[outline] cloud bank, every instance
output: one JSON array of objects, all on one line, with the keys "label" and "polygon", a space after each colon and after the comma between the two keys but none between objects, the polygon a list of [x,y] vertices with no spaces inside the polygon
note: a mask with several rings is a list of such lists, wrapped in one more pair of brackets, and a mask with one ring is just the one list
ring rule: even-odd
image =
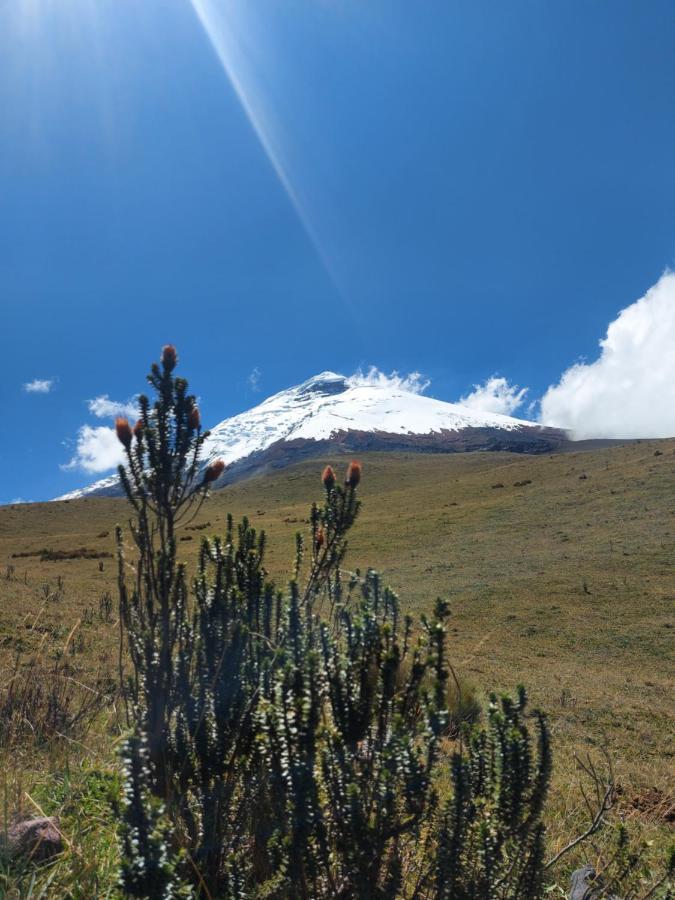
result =
[{"label": "cloud bank", "polygon": [[391,386],[418,394],[422,393],[430,386],[430,380],[426,378],[419,372],[413,372],[406,375],[401,375],[395,370],[388,375],[381,371],[376,366],[371,366],[365,373],[360,369],[346,380],[352,386]]},{"label": "cloud bank", "polygon": [[617,438],[666,437],[675,436],[675,273],[667,272],[643,297],[621,311],[615,320],[610,323],[605,338],[600,341],[600,355],[593,363],[579,362],[565,371],[557,384],[548,388],[541,401],[540,422],[569,429],[576,439],[599,437]]},{"label": "cloud bank", "polygon": [[511,415],[523,404],[528,388],[521,388],[516,385],[511,385],[505,377],[492,376],[486,380],[483,385],[474,385],[474,390],[462,398],[457,402],[461,405],[477,411]]},{"label": "cloud bank", "polygon": [[30,393],[46,394],[50,392],[54,384],[54,379],[37,379],[37,378],[29,382],[23,384],[23,388],[25,392]]}]

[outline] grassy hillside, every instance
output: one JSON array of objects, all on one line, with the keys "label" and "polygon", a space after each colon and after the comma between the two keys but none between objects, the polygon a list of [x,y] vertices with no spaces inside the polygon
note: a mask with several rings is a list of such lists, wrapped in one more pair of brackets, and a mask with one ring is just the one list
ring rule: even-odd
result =
[{"label": "grassy hillside", "polygon": [[[667,791],[673,775],[673,616],[675,540],[675,441],[643,441],[604,449],[539,457],[500,453],[448,454],[363,454],[362,514],[354,530],[347,566],[379,568],[408,611],[427,611],[438,595],[451,599],[454,668],[480,692],[526,683],[534,703],[550,713],[556,757],[553,835],[567,833],[582,818],[574,757],[606,744],[612,755],[620,787],[619,812],[661,845],[673,823],[673,801]],[[117,665],[115,561],[113,539],[115,522],[127,522],[123,500],[90,500],[0,508],[0,664],[7,670],[18,652],[63,655],[72,677],[84,681],[107,669],[113,676]],[[237,518],[245,514],[269,534],[268,569],[282,580],[290,568],[295,530],[302,530],[311,500],[320,495],[320,467],[327,461],[341,468],[343,460],[309,461],[214,493],[180,543],[187,562],[193,562],[201,535],[221,532],[228,511]],[[44,775],[56,761],[31,757],[29,767],[47,799],[51,797]],[[102,731],[86,741],[98,764],[111,752]],[[86,752],[78,748],[78,766],[88,766]],[[22,794],[11,777],[10,796]],[[114,603],[108,615],[106,591]]]}]

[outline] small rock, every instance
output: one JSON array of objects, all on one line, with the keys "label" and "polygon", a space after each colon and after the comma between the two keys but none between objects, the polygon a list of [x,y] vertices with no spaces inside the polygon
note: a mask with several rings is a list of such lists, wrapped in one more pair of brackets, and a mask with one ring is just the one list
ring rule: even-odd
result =
[{"label": "small rock", "polygon": [[8,828],[3,842],[10,857],[14,858],[22,856],[32,860],[43,862],[50,859],[61,852],[63,848],[63,842],[58,817],[38,817],[18,822]]},{"label": "small rock", "polygon": [[596,871],[592,865],[585,865],[573,873],[571,879],[571,891],[569,896],[569,900],[596,900],[601,897],[611,900],[620,900],[613,895],[610,897],[604,893],[603,885],[600,880],[596,880]]}]

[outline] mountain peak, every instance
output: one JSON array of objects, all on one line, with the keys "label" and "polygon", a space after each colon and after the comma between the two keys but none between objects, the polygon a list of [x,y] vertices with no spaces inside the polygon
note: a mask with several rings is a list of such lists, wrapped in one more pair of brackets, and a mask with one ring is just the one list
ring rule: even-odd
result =
[{"label": "mountain peak", "polygon": [[310,378],[295,388],[296,392],[301,395],[307,394],[311,394],[328,396],[341,393],[347,390],[349,386],[347,377],[331,371],[325,371]]},{"label": "mountain peak", "polygon": [[[252,409],[223,421],[211,429],[203,451],[204,465],[221,458],[227,465],[224,482],[259,470],[268,464],[283,465],[302,455],[330,448],[339,452],[379,449],[448,452],[482,449],[508,449],[541,452],[559,444],[563,434],[529,422],[502,415],[478,411],[425,396],[392,381],[347,376],[325,370],[300,384],[273,395]],[[120,493],[117,475],[58,499],[75,498],[89,494]]]}]

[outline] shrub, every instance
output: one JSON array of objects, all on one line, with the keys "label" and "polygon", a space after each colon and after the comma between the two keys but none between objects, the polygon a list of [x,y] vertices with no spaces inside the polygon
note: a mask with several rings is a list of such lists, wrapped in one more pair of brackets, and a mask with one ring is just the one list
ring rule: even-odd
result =
[{"label": "shrub", "polygon": [[[541,898],[545,873],[543,811],[551,770],[548,728],[543,715],[534,712],[532,733],[522,688],[516,700],[492,697],[484,726],[476,723],[475,700],[451,682],[446,643],[447,603],[437,600],[432,617],[415,624],[375,571],[347,573],[343,568],[348,533],[359,513],[360,464],[352,462],[341,485],[330,466],[323,471],[323,502],[310,508],[308,540],[297,534],[293,574],[286,590],[278,590],[264,571],[266,538],[245,519],[237,525],[229,517],[224,536],[202,540],[196,575],[191,582],[177,556],[178,531],[192,522],[210,487],[225,470],[221,461],[202,462],[205,439],[196,405],[184,379],[175,377],[176,349],[167,346],[148,378],[157,395],[154,405],[140,396],[141,418],[133,429],[125,419],[115,425],[128,460],[119,477],[133,510],[134,565],[129,567],[121,529],[117,528],[121,635],[132,669],[123,682],[134,730],[124,749],[126,791],[122,814],[122,888],[128,896],[177,897],[186,885],[199,897],[378,898]],[[463,735],[448,757],[448,734]],[[450,715],[447,699],[455,697],[455,722]]]},{"label": "shrub", "polygon": [[143,900],[162,900],[179,896],[181,892],[181,886],[175,871],[177,860],[172,853],[170,841],[170,831],[161,802],[154,796],[149,788],[149,774],[147,746],[142,735],[131,734],[123,745],[121,753],[124,764],[124,779],[125,787],[121,810],[122,826],[121,830],[122,860],[120,875],[120,887],[125,895]]}]

